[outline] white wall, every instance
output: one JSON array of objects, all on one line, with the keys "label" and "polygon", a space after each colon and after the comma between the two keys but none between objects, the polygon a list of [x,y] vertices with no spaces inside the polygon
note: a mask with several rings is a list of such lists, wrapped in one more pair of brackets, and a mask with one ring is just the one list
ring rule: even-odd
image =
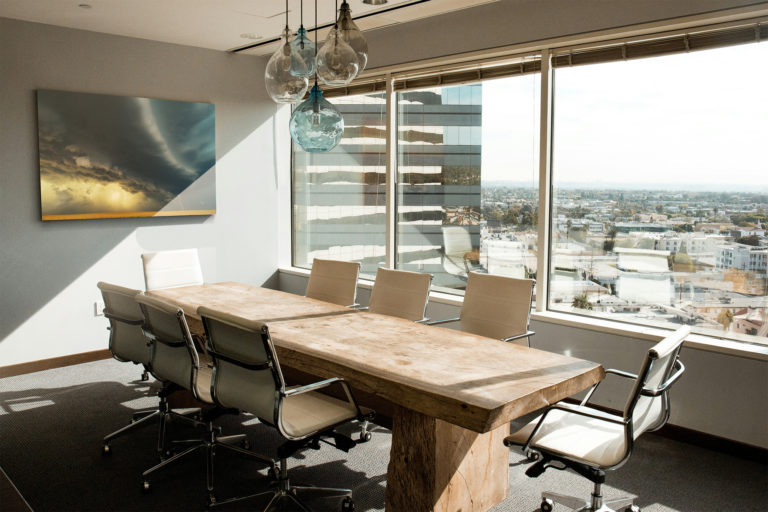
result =
[{"label": "white wall", "polygon": [[[107,348],[104,317],[94,317],[94,302],[101,300],[95,284],[100,280],[142,289],[141,252],[198,246],[206,281],[236,280],[259,285],[276,281],[277,248],[278,175],[288,176],[289,163],[285,140],[280,143],[283,154],[277,155],[275,140],[276,105],[269,100],[263,85],[264,59],[10,20],[0,19],[0,254],[0,366]],[[36,88],[215,103],[216,113],[216,168],[217,214],[207,217],[53,221],[40,221],[40,188],[37,146]]]}]

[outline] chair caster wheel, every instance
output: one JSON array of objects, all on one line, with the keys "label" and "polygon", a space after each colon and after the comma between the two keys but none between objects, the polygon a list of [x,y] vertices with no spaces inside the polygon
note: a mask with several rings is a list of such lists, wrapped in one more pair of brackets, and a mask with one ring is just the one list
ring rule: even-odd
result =
[{"label": "chair caster wheel", "polygon": [[538,453],[530,452],[526,454],[526,457],[527,461],[531,462],[535,462],[539,460],[540,457]]},{"label": "chair caster wheel", "polygon": [[250,446],[251,447],[248,439],[243,439],[241,443],[241,447],[246,450],[250,450]]},{"label": "chair caster wheel", "polygon": [[354,512],[355,508],[355,506],[353,501],[348,495],[342,502],[341,507],[341,511],[344,512]]},{"label": "chair caster wheel", "polygon": [[554,504],[553,500],[547,499],[542,500],[540,507],[541,511],[542,512],[552,512]]},{"label": "chair caster wheel", "polygon": [[143,494],[149,493],[152,489],[152,488],[149,481],[145,480],[142,482],[142,486],[141,490]]},{"label": "chair caster wheel", "polygon": [[112,453],[111,448],[109,444],[104,444],[102,447],[102,455],[105,456],[110,456]]},{"label": "chair caster wheel", "polygon": [[212,494],[208,495],[207,508],[212,508],[216,506],[217,502],[215,496]]},{"label": "chair caster wheel", "polygon": [[621,510],[623,511],[621,512],[641,512],[641,508],[635,505],[630,505]]},{"label": "chair caster wheel", "polygon": [[370,441],[372,439],[372,435],[369,431],[364,433],[360,433],[359,440],[358,442],[362,443]]}]

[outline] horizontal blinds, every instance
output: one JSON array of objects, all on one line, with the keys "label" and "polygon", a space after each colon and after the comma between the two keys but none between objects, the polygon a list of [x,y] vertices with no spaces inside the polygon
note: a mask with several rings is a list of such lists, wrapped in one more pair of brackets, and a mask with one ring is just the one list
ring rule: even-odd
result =
[{"label": "horizontal blinds", "polygon": [[574,66],[640,58],[695,51],[768,40],[768,24],[762,22],[727,28],[686,33],[639,41],[611,44],[595,47],[563,52],[556,51],[552,61],[552,67]]},{"label": "horizontal blinds", "polygon": [[540,59],[495,66],[481,67],[443,72],[420,76],[394,77],[393,90],[398,91],[464,84],[486,80],[540,72],[541,68]]},{"label": "horizontal blinds", "polygon": [[339,87],[323,87],[323,95],[328,98],[344,96],[348,96],[365,94],[369,94],[386,91],[386,83],[384,75],[376,77],[371,77],[367,79],[353,82],[347,86]]}]

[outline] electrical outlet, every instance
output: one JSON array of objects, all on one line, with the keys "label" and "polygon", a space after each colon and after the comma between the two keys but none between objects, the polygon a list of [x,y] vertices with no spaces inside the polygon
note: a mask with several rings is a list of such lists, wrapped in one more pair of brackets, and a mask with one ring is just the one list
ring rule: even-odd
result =
[{"label": "electrical outlet", "polygon": [[98,302],[98,301],[94,303],[94,316],[98,317],[99,316],[105,316],[103,315],[104,303],[102,302]]}]

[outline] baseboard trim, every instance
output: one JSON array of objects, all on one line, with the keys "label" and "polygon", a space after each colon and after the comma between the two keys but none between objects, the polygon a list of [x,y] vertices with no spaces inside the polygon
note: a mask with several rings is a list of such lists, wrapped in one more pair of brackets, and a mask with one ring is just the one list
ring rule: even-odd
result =
[{"label": "baseboard trim", "polygon": [[[667,423],[664,427],[651,433],[677,441],[735,456],[744,459],[768,465],[768,449],[729,439],[685,427]],[[612,414],[621,416],[623,412],[611,408],[590,404],[590,407]],[[578,400],[568,398],[563,401],[578,404]]]},{"label": "baseboard trim", "polygon": [[99,350],[57,357],[5,366],[0,367],[0,378],[9,377],[73,365],[111,358],[112,356],[108,348]]}]

